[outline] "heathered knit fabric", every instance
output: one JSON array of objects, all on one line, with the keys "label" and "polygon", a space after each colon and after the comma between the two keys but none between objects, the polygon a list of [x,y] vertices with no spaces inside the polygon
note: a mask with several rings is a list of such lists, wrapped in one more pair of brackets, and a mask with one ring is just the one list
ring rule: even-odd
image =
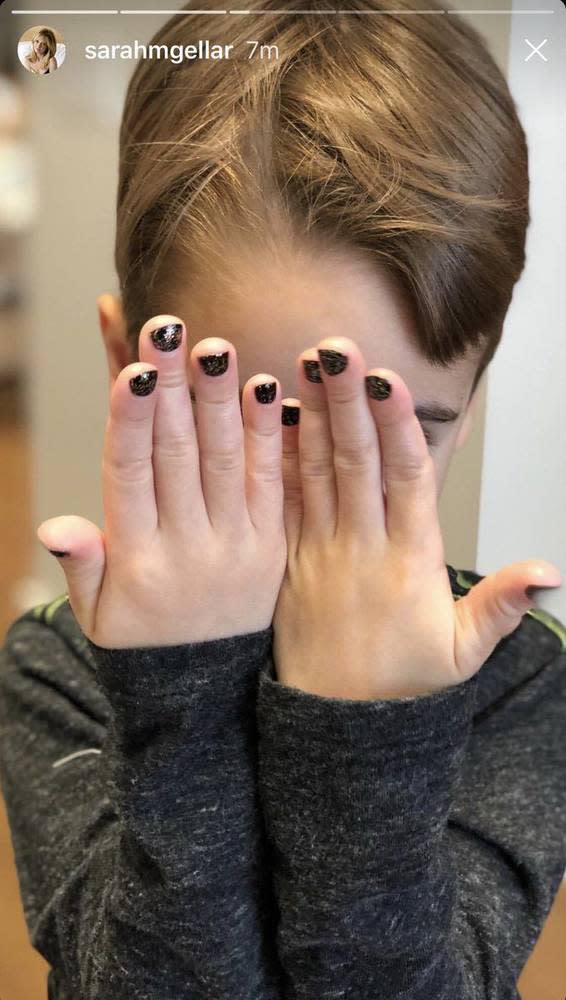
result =
[{"label": "heathered knit fabric", "polygon": [[[175,646],[104,651],[85,638],[64,595],[25,613],[11,625],[0,653],[0,781],[7,807],[26,922],[32,944],[51,965],[48,1000],[400,1000],[517,1000],[516,982],[540,934],[566,867],[566,628],[543,611],[528,611],[517,629],[500,642],[474,679],[430,696],[363,702],[314,696],[278,683],[272,657],[272,628],[246,636]],[[447,566],[455,600],[482,577]]]}]

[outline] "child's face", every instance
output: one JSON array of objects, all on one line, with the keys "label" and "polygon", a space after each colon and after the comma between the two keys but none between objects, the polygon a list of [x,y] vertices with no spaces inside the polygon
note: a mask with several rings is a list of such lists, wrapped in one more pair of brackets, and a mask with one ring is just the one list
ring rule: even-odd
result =
[{"label": "child's face", "polygon": [[[368,368],[383,367],[397,372],[406,382],[412,394],[415,407],[426,402],[449,407],[459,413],[458,419],[445,423],[422,421],[422,427],[433,440],[429,447],[435,464],[438,496],[441,492],[452,454],[466,439],[470,429],[477,391],[466,412],[465,407],[476,370],[479,352],[459,360],[447,368],[431,365],[422,356],[413,338],[414,321],[400,292],[386,272],[350,254],[343,258],[321,259],[273,265],[252,258],[247,266],[238,261],[238,291],[225,292],[221,281],[216,293],[212,284],[206,291],[186,289],[167,307],[167,311],[183,319],[187,327],[189,349],[205,337],[220,336],[231,341],[237,350],[240,390],[251,376],[259,373],[276,376],[281,384],[283,397],[299,398],[296,359],[300,352],[329,336],[347,336],[356,342],[365,358]],[[117,323],[107,316],[102,325],[112,375],[134,358],[116,364],[116,351],[104,329]]]}]

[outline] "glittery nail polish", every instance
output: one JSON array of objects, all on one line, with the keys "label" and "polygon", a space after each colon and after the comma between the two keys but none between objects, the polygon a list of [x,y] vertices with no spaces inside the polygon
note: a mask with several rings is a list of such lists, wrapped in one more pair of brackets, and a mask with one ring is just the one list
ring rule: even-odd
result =
[{"label": "glittery nail polish", "polygon": [[335,375],[344,371],[348,363],[348,357],[342,353],[334,350],[318,349],[319,358],[326,374],[331,375]]},{"label": "glittery nail polish", "polygon": [[143,372],[129,379],[129,383],[132,393],[138,396],[146,396],[152,393],[156,385],[158,374],[157,369],[145,372]]},{"label": "glittery nail polish", "polygon": [[256,398],[260,403],[271,403],[275,399],[277,388],[277,382],[270,382],[267,383],[256,385],[254,390]]},{"label": "glittery nail polish", "polygon": [[370,397],[377,400],[386,400],[390,395],[392,387],[390,382],[386,379],[371,375],[365,377],[365,380],[367,391]]},{"label": "glittery nail polish", "polygon": [[62,557],[70,555],[70,552],[66,551],[53,550],[49,549],[49,552],[55,556],[60,557]]},{"label": "glittery nail polish", "polygon": [[203,356],[197,357],[203,371],[208,375],[213,376],[217,376],[225,373],[228,367],[229,359],[229,351]]},{"label": "glittery nail polish", "polygon": [[160,350],[169,352],[177,348],[181,342],[182,336],[182,324],[168,324],[151,332],[151,339],[155,347]]},{"label": "glittery nail polish", "polygon": [[550,591],[557,588],[554,586],[539,586],[531,585],[526,588],[525,593],[527,599],[532,600],[535,604],[539,592],[543,592]]},{"label": "glittery nail polish", "polygon": [[300,407],[286,404],[282,404],[282,424],[288,426],[296,425],[299,421]]},{"label": "glittery nail polish", "polygon": [[322,383],[323,380],[320,374],[320,369],[319,362],[315,360],[303,360],[304,373],[307,380],[313,383]]}]

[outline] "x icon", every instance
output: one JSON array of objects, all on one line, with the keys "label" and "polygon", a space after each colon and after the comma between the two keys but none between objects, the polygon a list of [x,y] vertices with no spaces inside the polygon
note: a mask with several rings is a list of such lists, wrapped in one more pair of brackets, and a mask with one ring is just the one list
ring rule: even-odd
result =
[{"label": "x icon", "polygon": [[540,51],[543,45],[547,43],[548,39],[544,39],[538,46],[534,46],[529,40],[525,38],[524,41],[530,46],[532,50],[529,54],[524,61],[528,61],[534,56],[532,55],[538,54],[543,61],[548,61],[544,54],[543,55]]}]

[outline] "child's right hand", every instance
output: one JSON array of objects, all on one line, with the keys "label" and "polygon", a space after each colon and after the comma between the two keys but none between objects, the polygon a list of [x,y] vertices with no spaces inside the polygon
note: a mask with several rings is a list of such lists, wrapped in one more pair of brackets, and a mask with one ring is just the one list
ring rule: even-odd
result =
[{"label": "child's right hand", "polygon": [[[52,518],[41,523],[36,535],[48,549],[71,553],[61,557],[72,610],[84,634],[96,645],[109,648],[173,645],[240,635],[262,630],[271,624],[287,558],[283,511],[281,397],[279,382],[271,375],[254,375],[243,387],[241,415],[236,351],[231,342],[214,337],[199,341],[190,353],[192,387],[196,397],[198,427],[194,420],[187,379],[186,330],[180,319],[162,314],[145,323],[139,335],[139,362],[128,365],[117,376],[111,390],[102,464],[105,532],[86,519],[72,515]],[[255,396],[255,387],[271,383],[276,391],[272,402],[262,403]],[[198,359],[211,354],[214,377],[205,373]],[[150,334],[157,329],[162,350],[155,346]],[[135,395],[130,380],[137,379],[143,393]],[[223,352],[228,352],[228,368],[224,370]],[[153,392],[151,373],[159,372]]]}]

